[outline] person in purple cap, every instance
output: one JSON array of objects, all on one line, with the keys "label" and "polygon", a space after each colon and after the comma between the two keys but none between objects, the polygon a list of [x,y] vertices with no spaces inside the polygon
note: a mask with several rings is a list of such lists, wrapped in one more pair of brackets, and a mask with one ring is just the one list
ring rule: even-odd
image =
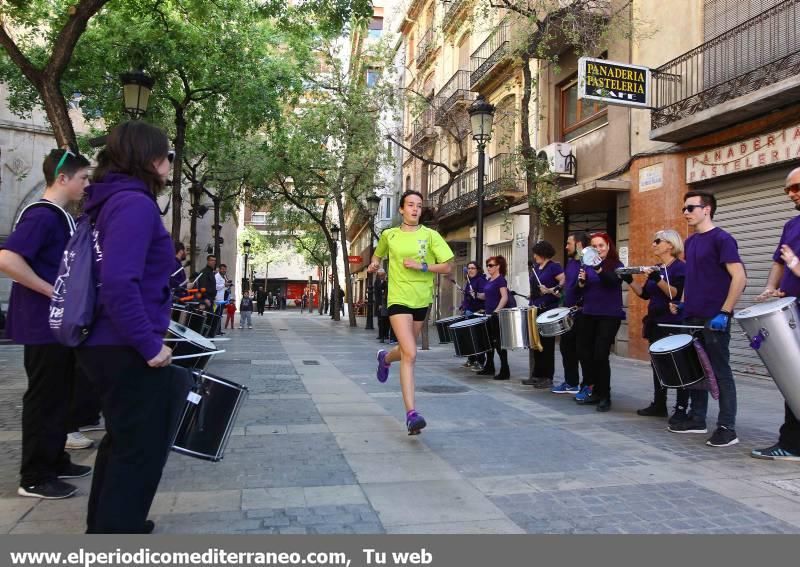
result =
[{"label": "person in purple cap", "polygon": [[64,250],[75,227],[74,219],[63,208],[81,199],[88,182],[89,160],[68,150],[58,149],[50,152],[42,164],[46,187],[43,198],[23,210],[12,233],[0,251],[0,270],[13,279],[7,323],[7,334],[15,343],[24,345],[24,364],[28,380],[28,388],[22,399],[22,455],[18,495],[46,499],[66,498],[74,495],[78,488],[62,480],[83,477],[91,473],[91,467],[73,464],[65,451],[68,429],[70,398],[76,379],[74,349],[58,344],[49,326],[50,300]]},{"label": "person in purple cap", "polygon": [[[789,296],[800,297],[800,258],[796,255],[800,250],[800,216],[796,216],[785,224],[780,241],[773,256],[773,262],[764,291],[755,300],[764,301],[770,298]],[[751,456],[758,459],[796,461],[800,461],[800,421],[789,406],[785,403],[785,420],[780,429],[777,443],[764,449],[755,449],[751,451]],[[786,178],[784,189],[786,194],[794,205],[796,210],[800,210],[800,168],[794,168]]]},{"label": "person in purple cap", "polygon": [[[745,287],[747,278],[744,266],[739,255],[737,242],[730,234],[713,224],[713,219],[716,209],[716,199],[711,193],[693,192],[686,193],[682,210],[688,225],[694,229],[694,233],[688,237],[685,243],[686,274],[683,304],[670,304],[671,312],[683,314],[685,324],[703,326],[702,338],[719,387],[719,411],[716,430],[707,441],[707,446],[724,447],[738,444],[738,438],[735,429],[737,407],[736,388],[730,364],[730,330],[733,310]],[[708,391],[691,389],[690,393],[691,407],[689,419],[668,425],[668,430],[675,433],[706,433],[706,417],[708,402]]]},{"label": "person in purple cap", "polygon": [[164,187],[171,168],[171,156],[166,135],[158,128],[141,121],[130,121],[115,126],[108,135],[106,145],[99,155],[93,181],[88,190],[85,208],[97,235],[99,291],[95,317],[88,337],[77,350],[79,361],[100,393],[107,432],[98,448],[87,516],[87,533],[150,533],[155,526],[147,517],[192,380],[187,369],[171,365],[171,351],[163,342],[170,321],[171,299],[169,278],[174,269],[174,245],[162,222],[156,196]]}]

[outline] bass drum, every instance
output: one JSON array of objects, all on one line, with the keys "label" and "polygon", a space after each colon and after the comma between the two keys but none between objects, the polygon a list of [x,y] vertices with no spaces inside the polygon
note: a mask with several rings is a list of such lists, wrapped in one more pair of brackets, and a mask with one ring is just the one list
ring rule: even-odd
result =
[{"label": "bass drum", "polygon": [[455,352],[457,356],[469,356],[482,353],[487,352],[492,350],[492,345],[489,337],[488,324],[489,317],[480,317],[459,322],[450,325],[449,329],[452,336]]},{"label": "bass drum", "polygon": [[185,406],[172,447],[174,451],[202,459],[216,462],[222,459],[238,413],[248,394],[248,388],[210,373],[192,371],[195,383],[187,398]]},{"label": "bass drum", "polygon": [[435,324],[440,344],[451,343],[452,339],[449,332],[449,325],[468,319],[463,315],[444,318],[436,321]]},{"label": "bass drum", "polygon": [[213,342],[194,331],[173,321],[172,320],[167,331],[167,339],[174,339],[166,341],[167,346],[171,348],[173,357],[184,356],[188,356],[189,358],[174,360],[173,364],[188,368],[199,370],[203,370],[207,367],[214,355],[218,352]]},{"label": "bass drum", "polygon": [[663,338],[653,343],[649,349],[651,360],[656,376],[664,388],[684,388],[700,382],[706,377],[693,342],[693,335],[679,334]]},{"label": "bass drum", "polygon": [[753,305],[735,314],[734,317],[750,340],[750,346],[754,348],[765,365],[788,405],[796,416],[800,416],[800,376],[798,372],[798,361],[800,357],[800,310],[795,297],[787,297]]}]

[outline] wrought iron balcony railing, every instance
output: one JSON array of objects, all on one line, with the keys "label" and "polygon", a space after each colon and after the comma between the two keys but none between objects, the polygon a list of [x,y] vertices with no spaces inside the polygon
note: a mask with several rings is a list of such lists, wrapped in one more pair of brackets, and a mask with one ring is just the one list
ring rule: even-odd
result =
[{"label": "wrought iron balcony railing", "polygon": [[429,107],[413,122],[412,131],[412,135],[410,143],[413,148],[428,140],[436,137],[435,118],[435,108]]},{"label": "wrought iron balcony railing", "polygon": [[[490,199],[503,194],[512,194],[518,197],[524,193],[524,188],[517,172],[512,154],[498,154],[488,160],[485,176],[484,193],[484,199]],[[447,190],[443,198],[441,189],[431,194],[430,198],[434,206],[438,206],[441,198],[441,206],[439,210],[440,217],[446,217],[466,210],[477,205],[477,166],[461,174]]]},{"label": "wrought iron balcony railing", "polygon": [[470,73],[466,70],[458,70],[442,88],[437,95],[438,105],[438,109],[436,115],[436,123],[440,125],[455,105],[460,102],[465,103],[471,101],[475,98],[475,94],[470,90]]},{"label": "wrought iron balcony railing", "polygon": [[499,62],[503,61],[509,51],[510,35],[510,25],[508,20],[504,20],[498,27],[472,54],[470,58],[471,75],[470,76],[470,87],[473,88],[490,74]]},{"label": "wrought iron balcony railing", "polygon": [[466,7],[470,0],[443,0],[443,3],[449,4],[443,16],[442,22],[442,26],[445,31],[447,31],[454,27],[464,19],[456,17],[460,15],[462,8]]},{"label": "wrought iron balcony railing", "polygon": [[417,45],[415,62],[418,68],[424,65],[432,54],[436,45],[437,37],[433,28],[429,28],[420,38]]},{"label": "wrought iron balcony railing", "polygon": [[652,128],[656,129],[796,75],[800,72],[800,0],[786,0],[730,30],[661,66],[653,73]]}]

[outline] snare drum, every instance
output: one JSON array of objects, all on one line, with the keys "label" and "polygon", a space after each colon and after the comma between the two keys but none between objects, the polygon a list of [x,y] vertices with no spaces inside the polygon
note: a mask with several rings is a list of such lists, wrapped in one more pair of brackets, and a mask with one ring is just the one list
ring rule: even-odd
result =
[{"label": "snare drum", "polygon": [[202,334],[205,322],[205,313],[200,311],[195,311],[183,305],[173,305],[171,312],[171,320],[196,332]]},{"label": "snare drum", "polygon": [[536,320],[540,334],[545,337],[555,337],[566,333],[572,329],[574,322],[574,309],[566,307],[559,307],[547,311],[538,316]]},{"label": "snare drum", "polygon": [[203,372],[192,371],[195,383],[187,398],[185,406],[172,447],[174,451],[202,459],[216,462],[222,459],[239,410],[247,397],[248,391],[246,387],[220,377]]},{"label": "snare drum", "polygon": [[490,317],[479,317],[477,318],[464,320],[450,325],[449,330],[452,336],[455,352],[457,356],[469,356],[486,352],[491,351],[492,347],[490,339],[487,324]]},{"label": "snare drum", "polygon": [[175,360],[173,363],[182,367],[200,370],[204,370],[217,352],[217,349],[213,342],[194,331],[173,321],[171,321],[167,333],[167,339],[173,339],[166,341],[167,346],[171,348],[173,357],[184,356],[189,356],[190,358]]},{"label": "snare drum", "polygon": [[518,307],[501,309],[497,311],[500,335],[500,345],[502,349],[512,350],[517,349],[526,349],[530,348],[530,342],[528,326],[528,307]]},{"label": "snare drum", "polygon": [[693,343],[693,335],[679,334],[663,338],[653,343],[649,349],[651,360],[656,376],[663,387],[670,388],[684,388],[697,383],[705,378],[704,372]]},{"label": "snare drum", "polygon": [[450,343],[452,340],[448,329],[451,324],[468,319],[463,315],[444,318],[436,321],[435,324],[440,344]]},{"label": "snare drum", "polygon": [[800,312],[795,297],[785,297],[753,305],[735,314],[734,317],[750,340],[750,346],[755,349],[778,387],[787,404],[796,415],[800,415],[800,379],[797,368],[800,357]]}]

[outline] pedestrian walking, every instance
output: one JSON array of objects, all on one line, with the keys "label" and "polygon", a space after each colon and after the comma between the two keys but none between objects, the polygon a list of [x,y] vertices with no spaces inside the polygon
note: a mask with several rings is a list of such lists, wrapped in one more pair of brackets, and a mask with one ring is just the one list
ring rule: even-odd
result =
[{"label": "pedestrian walking", "polygon": [[244,294],[239,307],[240,315],[240,324],[239,328],[243,329],[246,323],[248,329],[252,329],[252,320],[251,318],[253,310],[253,302],[249,292],[244,292]]},{"label": "pedestrian walking", "polygon": [[[716,430],[707,441],[707,445],[717,447],[731,446],[739,443],[735,428],[737,408],[736,388],[730,364],[731,321],[733,309],[745,288],[747,279],[744,266],[738,252],[738,244],[731,234],[714,225],[713,220],[717,204],[713,194],[701,192],[689,192],[685,194],[683,213],[688,225],[695,230],[685,241],[686,275],[683,304],[670,304],[671,312],[683,315],[685,324],[702,326],[701,337],[719,387],[719,410]],[[706,417],[708,402],[708,391],[691,389],[690,394],[691,406],[689,419],[667,427],[673,433],[706,433]]]},{"label": "pedestrian walking", "polygon": [[150,533],[155,525],[147,517],[160,480],[179,418],[192,382],[190,373],[184,368],[170,365],[172,352],[162,341],[170,322],[171,299],[168,283],[174,264],[174,248],[169,234],[163,226],[156,197],[163,189],[170,173],[171,163],[167,137],[161,130],[143,121],[130,121],[115,126],[108,135],[105,148],[99,154],[93,182],[87,190],[86,211],[95,226],[98,257],[97,279],[99,286],[95,318],[88,337],[77,350],[78,360],[100,392],[107,431],[98,449],[87,515],[87,533]]},{"label": "pedestrian walking", "polygon": [[405,191],[400,199],[399,210],[402,220],[401,226],[383,231],[368,270],[373,273],[380,269],[382,258],[388,257],[392,277],[388,287],[388,308],[390,323],[399,342],[399,346],[390,351],[378,350],[377,380],[383,383],[388,379],[391,362],[400,362],[400,378],[402,394],[406,412],[406,425],[410,435],[418,434],[426,425],[425,419],[416,411],[414,374],[417,349],[417,340],[422,330],[427,312],[432,302],[434,281],[434,274],[450,275],[453,252],[441,236],[435,231],[419,224],[423,206],[422,194],[415,191]]},{"label": "pedestrian walking", "polygon": [[88,184],[89,164],[87,159],[69,150],[52,150],[45,159],[43,165],[46,188],[41,199],[23,210],[12,232],[0,250],[0,270],[13,279],[6,328],[7,336],[16,343],[24,346],[24,363],[29,385],[22,399],[22,451],[18,495],[46,499],[66,498],[74,495],[78,488],[63,480],[90,475],[91,467],[73,464],[65,451],[70,407],[70,397],[76,381],[76,362],[74,350],[57,343],[49,326],[50,300],[64,250],[75,227],[74,219],[63,209],[69,204],[80,201]]}]

